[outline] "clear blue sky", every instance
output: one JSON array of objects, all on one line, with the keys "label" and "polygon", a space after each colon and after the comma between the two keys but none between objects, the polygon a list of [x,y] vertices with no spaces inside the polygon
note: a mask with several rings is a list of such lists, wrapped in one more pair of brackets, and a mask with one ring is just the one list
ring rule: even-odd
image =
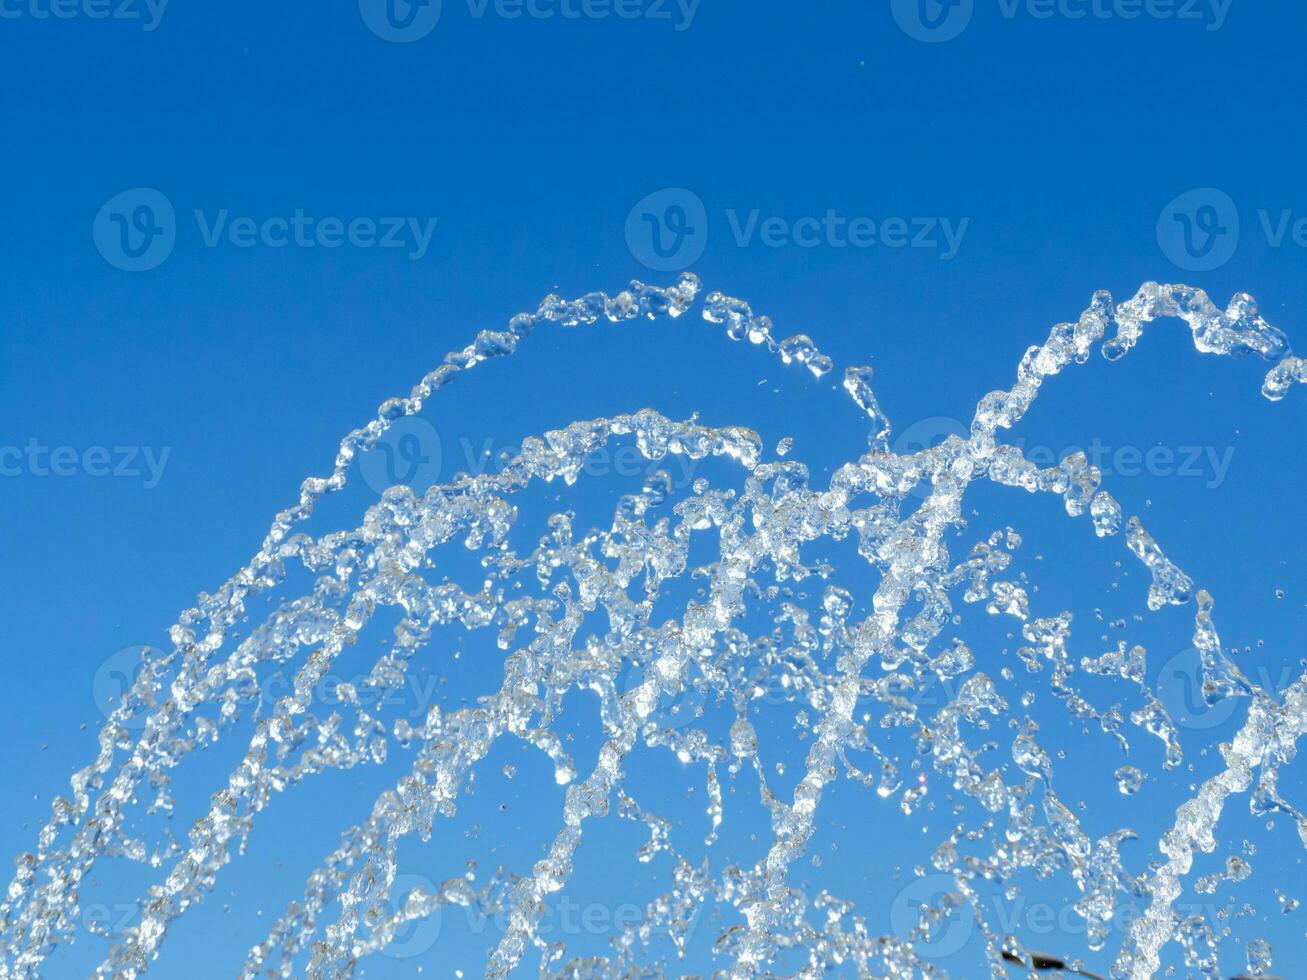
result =
[{"label": "clear blue sky", "polygon": [[[820,3],[537,0],[531,7],[467,0],[387,11],[383,3],[61,4],[46,0],[0,0],[0,219],[0,502],[0,616],[6,624],[2,847],[8,856],[30,847],[52,797],[95,752],[98,672],[123,648],[162,643],[177,613],[244,563],[304,477],[328,471],[339,437],[469,339],[552,292],[616,291],[632,276],[665,283],[689,260],[708,288],[746,297],[785,334],[808,332],[839,364],[874,364],[878,397],[897,430],[930,433],[970,414],[985,391],[1010,385],[1019,356],[1103,288],[1124,299],[1147,279],[1199,284],[1219,303],[1246,289],[1301,348],[1307,339],[1307,137],[1301,64],[1307,12],[1295,4],[1112,0]],[[1116,461],[1115,493],[1216,601],[1223,636],[1271,679],[1298,670],[1304,626],[1302,390],[1274,406],[1258,395],[1264,365],[1198,356],[1179,325],[1163,324],[1120,365],[1095,361],[1057,381],[1019,436],[1056,453],[1098,441]],[[447,478],[467,446],[502,445],[571,420],[641,407],[757,428],[769,447],[786,434],[819,476],[865,448],[864,422],[823,382],[731,342],[698,320],[550,333],[446,397],[432,416]],[[258,850],[221,880],[210,917],[179,928],[159,975],[226,976],[365,802],[351,775],[270,816]],[[1115,615],[1142,612],[1141,571],[1130,566],[1131,605],[1079,587],[1116,560],[1050,502],[987,495],[973,535],[1012,523],[1048,614],[1074,608],[1091,656]],[[1281,975],[1303,975],[1307,910],[1281,916],[1274,888],[1302,900],[1301,843],[1286,819],[1269,831],[1237,800],[1222,840],[1255,840],[1254,877],[1236,894],[1260,910],[1231,924],[1236,937],[1269,937]],[[934,841],[890,808],[834,799],[831,818],[850,840],[828,887],[854,895],[882,929],[900,887],[888,875],[926,861]],[[1142,833],[1128,859],[1142,871],[1168,815],[1215,762],[1199,752],[1234,729],[1227,721],[1186,732],[1187,766],[1124,807],[1092,754],[1081,798]],[[421,957],[380,960],[365,976],[446,976],[451,962],[478,976],[486,937],[452,932]],[[451,850],[413,857],[438,881],[479,851],[462,832],[485,806],[485,846],[497,788],[460,818]],[[598,834],[577,885],[623,901],[605,866],[629,860],[629,839]],[[1155,669],[1186,647],[1192,607],[1138,625]],[[524,871],[540,852],[534,836],[482,861]],[[366,498],[335,503],[324,520],[354,527]],[[1150,475],[1129,453],[1160,445],[1173,454]],[[1281,793],[1307,806],[1307,779],[1284,775]],[[1225,974],[1244,967],[1234,940],[1221,947]],[[81,976],[97,939],[64,966]],[[472,694],[496,668],[461,679]]]}]

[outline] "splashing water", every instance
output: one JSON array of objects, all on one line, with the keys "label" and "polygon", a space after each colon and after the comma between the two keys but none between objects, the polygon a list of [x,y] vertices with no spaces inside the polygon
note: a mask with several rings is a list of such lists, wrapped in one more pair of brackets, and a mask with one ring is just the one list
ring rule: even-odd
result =
[{"label": "splashing water", "polygon": [[[526,440],[498,469],[415,492],[403,485],[387,490],[355,529],[314,537],[297,530],[324,496],[343,489],[358,458],[463,372],[514,353],[536,328],[683,316],[699,302],[700,281],[687,273],[666,289],[637,283],[615,296],[550,297],[500,331],[485,331],[342,441],[331,475],[304,481],[298,503],[279,513],[251,562],[177,619],[168,652],[150,656],[100,734],[98,758],[74,777],[14,875],[0,909],[4,978],[35,978],[58,945],[78,938],[80,892],[107,859],[123,858],[159,875],[136,900],[133,923],[116,930],[94,976],[132,978],[146,972],[180,916],[211,897],[219,877],[279,795],[324,773],[383,763],[394,750],[408,752],[407,772],[376,799],[246,956],[239,976],[348,977],[407,926],[452,906],[483,907],[505,923],[483,967],[486,977],[505,977],[537,950],[542,976],[647,976],[642,957],[659,938],[684,954],[692,917],[709,903],[734,913],[712,948],[724,976],[769,976],[797,949],[799,975],[945,976],[922,950],[959,909],[974,918],[991,972],[1050,961],[996,930],[978,896],[984,883],[1013,883],[1025,872],[1067,880],[1092,950],[1105,950],[1112,922],[1132,895],[1150,900],[1124,933],[1111,976],[1151,977],[1168,942],[1183,945],[1187,963],[1214,977],[1211,926],[1184,920],[1174,907],[1197,852],[1214,852],[1224,804],[1251,789],[1254,813],[1289,813],[1307,844],[1307,820],[1278,795],[1276,778],[1307,726],[1307,678],[1276,696],[1248,680],[1223,649],[1212,619],[1213,602],[1102,485],[1102,474],[1080,453],[1041,469],[999,436],[1025,416],[1045,382],[1100,350],[1111,361],[1124,356],[1159,317],[1185,320],[1201,353],[1262,356],[1272,363],[1262,392],[1279,401],[1307,372],[1246,294],[1221,311],[1197,288],[1149,283],[1122,305],[1099,292],[1076,322],[1059,324],[1021,359],[1013,387],[981,398],[968,432],[916,453],[894,455],[870,367],[847,367],[843,387],[869,421],[869,452],[837,469],[825,487],[812,487],[804,464],[786,457],[769,463],[753,430],[666,419],[652,410],[576,423]],[[1039,726],[1003,696],[985,661],[959,640],[939,643],[960,599],[1019,623],[1027,671],[1048,673],[1049,692],[1075,720],[1094,723],[1128,749],[1120,711],[1095,707],[1076,687],[1076,671],[1111,679],[1138,702],[1129,723],[1162,742],[1168,771],[1182,760],[1176,726],[1146,681],[1142,646],[1073,660],[1069,612],[1044,614],[1024,583],[1002,579],[1019,538],[999,530],[955,561],[944,538],[963,527],[963,497],[979,481],[1061,497],[1069,517],[1087,515],[1097,538],[1120,538],[1148,574],[1147,609],[1195,603],[1194,639],[1207,703],[1244,698],[1248,718],[1221,752],[1225,767],[1179,808],[1149,870],[1132,875],[1119,852],[1129,828],[1093,840],[1055,789],[1054,755],[1039,743]],[[918,759],[977,808],[929,858],[948,886],[918,905],[899,935],[876,935],[850,899],[806,894],[793,881],[832,786],[842,775],[913,814],[931,792],[924,767],[905,780],[894,731],[910,732]],[[559,827],[543,858],[522,876],[456,876],[435,887],[403,887],[402,843],[441,835],[495,745],[513,738],[541,751],[566,794]],[[549,900],[566,886],[589,833],[615,809],[650,832],[638,861],[669,860],[673,886],[615,939],[611,956],[572,957],[540,927]],[[693,861],[670,843],[669,828],[629,777],[639,749],[665,749],[704,776],[708,856],[723,821],[723,788],[754,774],[772,834],[752,868]],[[562,511],[535,544],[514,544],[519,500],[583,480],[590,454],[627,441],[648,461],[715,459],[738,473],[740,488],[716,488],[702,478],[682,500],[662,470],[621,499],[607,527],[582,530]],[[502,654],[502,687],[473,706],[433,708],[417,723],[382,724],[376,706],[400,687],[435,637],[452,630],[491,631]],[[172,778],[198,749],[234,744],[233,767],[183,841],[139,835],[146,815],[172,812]],[[771,322],[740,300],[711,292],[702,302],[702,318],[822,377],[835,366],[805,334],[775,341]],[[808,749],[789,797],[771,790],[756,703],[765,691],[798,709]],[[385,651],[329,715],[315,710],[314,690],[345,651],[388,612],[400,617]],[[591,771],[579,772],[562,729],[568,691],[596,695],[604,738]],[[851,541],[877,580],[860,599],[830,564],[804,556],[823,542]],[[724,705],[730,721],[721,736],[667,711],[692,695]],[[477,556],[482,582],[473,590],[426,575],[459,551]],[[1011,768],[970,743],[1005,714],[1012,717]],[[257,701],[259,671],[271,665],[293,669],[293,682],[267,711]],[[1122,794],[1148,798],[1146,774],[1131,765],[1114,771]],[[252,629],[242,628],[253,597],[281,593],[281,603]],[[951,697],[931,715],[914,693],[946,681]],[[1225,874],[1199,880],[1199,891],[1253,872],[1233,857]],[[1248,941],[1249,970],[1270,968],[1269,944]],[[813,609],[793,587],[816,581],[822,589]],[[677,601],[677,582],[700,582],[696,598]],[[766,630],[750,632],[759,611],[774,614]]]}]

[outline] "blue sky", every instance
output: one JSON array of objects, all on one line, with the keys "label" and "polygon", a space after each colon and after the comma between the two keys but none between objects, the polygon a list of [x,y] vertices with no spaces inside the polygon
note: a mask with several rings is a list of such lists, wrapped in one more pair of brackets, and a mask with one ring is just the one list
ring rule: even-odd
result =
[{"label": "blue sky", "polygon": [[[1300,61],[1307,13],[1298,6],[1233,0],[984,0],[801,4],[626,0],[444,0],[443,5],[171,4],[141,0],[0,0],[0,103],[4,129],[0,301],[1,614],[8,627],[4,850],[28,849],[54,795],[95,750],[98,682],[119,651],[162,642],[177,613],[244,563],[304,477],[328,470],[340,437],[479,331],[555,292],[615,291],[633,277],[664,283],[688,263],[708,287],[746,298],[785,334],[807,332],[840,364],[874,364],[877,394],[898,433],[945,431],[991,389],[1009,386],[1021,353],[1105,288],[1124,299],[1147,279],[1199,284],[1219,303],[1246,289],[1301,348],[1307,299],[1307,154]],[[1297,672],[1304,622],[1302,392],[1274,406],[1258,395],[1263,365],[1198,356],[1179,325],[1161,324],[1119,365],[1096,359],[1050,386],[1020,437],[1055,454],[1096,444],[1116,473],[1115,493],[1184,568],[1215,595],[1222,632],[1270,679]],[[786,434],[819,476],[865,448],[864,422],[830,386],[729,340],[696,319],[546,334],[453,392],[398,451],[440,449],[430,479],[464,467],[459,460],[569,421],[643,407],[757,428],[769,447]],[[261,852],[218,889],[234,912],[178,929],[176,957],[207,951],[188,973],[230,976],[264,916],[281,907],[342,828],[325,821],[298,841],[292,807],[269,818]],[[1041,554],[1041,602],[1091,620],[1101,601],[1080,589],[1085,576],[1111,578],[1114,559],[1056,504],[986,491],[972,533],[1012,523]],[[1230,833],[1257,841],[1256,875],[1239,895],[1262,911],[1232,928],[1273,940],[1278,973],[1299,975],[1307,913],[1280,916],[1273,888],[1293,894],[1303,849],[1287,820],[1268,830],[1236,803]],[[1153,855],[1163,819],[1213,763],[1197,754],[1224,722],[1192,731],[1195,770],[1159,788],[1131,856],[1137,870]],[[887,921],[894,859],[861,855],[831,874]],[[449,934],[428,953],[428,976],[457,961],[476,976],[485,936]],[[1160,664],[1186,647],[1191,609],[1141,625]],[[578,879],[610,913],[623,894],[602,895],[605,863],[630,843],[614,828]],[[906,835],[902,819],[835,799],[835,823]],[[345,782],[307,792],[304,807],[360,809]],[[328,507],[323,521],[355,524],[367,494]],[[369,966],[369,976],[411,975],[422,956]],[[437,880],[458,872],[446,856],[413,855]],[[534,838],[507,849],[522,869],[539,855]],[[1122,610],[1143,611],[1138,569]],[[1239,946],[1222,948],[1226,973],[1243,968]],[[1280,787],[1303,804],[1301,774]]]}]

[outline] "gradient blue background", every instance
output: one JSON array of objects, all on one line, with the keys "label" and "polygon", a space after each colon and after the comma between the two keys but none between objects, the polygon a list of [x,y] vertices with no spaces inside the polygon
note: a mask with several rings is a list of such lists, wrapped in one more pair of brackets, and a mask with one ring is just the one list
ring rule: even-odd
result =
[{"label": "gradient blue background", "polygon": [[[117,20],[1,18],[0,443],[9,446],[145,446],[172,451],[158,487],[127,479],[21,474],[0,478],[0,618],[6,624],[2,852],[29,848],[66,776],[92,758],[99,719],[91,678],[117,649],[162,641],[178,612],[245,562],[305,476],[327,471],[340,437],[483,327],[499,325],[549,292],[617,291],[630,277],[666,282],[631,253],[624,230],[633,205],[661,187],[689,188],[708,209],[707,247],[694,269],[709,287],[746,297],[785,334],[809,332],[839,364],[874,363],[879,399],[899,430],[935,416],[967,419],[981,394],[1010,384],[1020,354],[1104,287],[1124,299],[1146,279],[1193,282],[1223,304],[1236,289],[1254,293],[1270,319],[1304,344],[1307,250],[1265,241],[1256,213],[1307,215],[1301,62],[1307,15],[1299,6],[1234,0],[1219,31],[1195,21],[1003,17],[998,0],[978,0],[968,29],[948,43],[922,43],[899,28],[886,2],[745,3],[704,0],[685,31],[673,21],[474,17],[461,0],[447,0],[438,27],[414,44],[386,43],[367,28],[356,5],[172,3],[155,31]],[[1108,486],[1217,602],[1218,625],[1254,671],[1297,676],[1304,625],[1302,391],[1273,406],[1257,394],[1265,365],[1197,356],[1180,325],[1164,324],[1119,366],[1095,360],[1051,385],[1020,436],[1058,451],[1098,438],[1112,446],[1235,449],[1224,481],[1144,475]],[[789,434],[818,481],[865,446],[864,424],[831,385],[730,341],[699,319],[545,334],[443,395],[428,414],[447,452],[461,438],[504,445],[569,420],[643,407],[758,428],[769,446]],[[364,815],[351,773],[268,816],[266,835],[220,882],[210,918],[179,926],[159,975],[228,976],[347,822]],[[1143,612],[1144,581],[1119,540],[1103,545],[1050,501],[978,489],[981,510],[964,543],[1010,522],[1025,534],[1041,615],[1075,609],[1086,656],[1104,651],[1093,619],[1118,558],[1126,564],[1119,612]],[[430,253],[416,262],[395,250],[204,247],[192,210],[265,218],[302,209],[312,215],[439,217]],[[828,820],[849,842],[822,885],[863,903],[874,928],[887,929],[893,869],[924,863],[949,822],[923,836],[918,819],[836,789]],[[1096,739],[1082,768],[1060,762],[1062,796],[1096,807],[1095,834],[1128,823],[1142,833],[1127,859],[1142,871],[1170,812],[1217,762],[1197,753],[1234,725],[1188,734],[1186,766],[1125,807],[1113,793],[1103,737],[1048,731],[1053,750]],[[737,246],[725,211],[773,216],[945,216],[970,222],[955,259],[924,249]],[[1286,819],[1269,831],[1235,800],[1222,840],[1257,839],[1256,876],[1237,893],[1260,911],[1231,925],[1237,937],[1269,937],[1282,975],[1307,972],[1306,912],[1280,915],[1272,888],[1301,899],[1301,843]],[[107,199],[136,186],[164,192],[180,219],[175,251],[157,270],[124,273],[96,251],[91,224]],[[1212,186],[1236,201],[1242,234],[1231,261],[1207,273],[1178,269],[1158,243],[1157,220],[1177,194]],[[577,902],[620,902],[647,891],[611,874],[643,837],[639,827],[596,828],[571,892]],[[456,874],[501,828],[490,779],[445,842],[412,859],[436,880]],[[364,975],[479,974],[487,938],[450,927],[425,957],[370,963]],[[1192,606],[1120,632],[1150,646],[1150,673],[1188,643]],[[524,873],[557,822],[555,799],[498,858]],[[736,859],[754,861],[767,829],[752,796]],[[653,762],[641,785],[681,799],[685,775]],[[367,494],[327,507],[322,527],[356,524]],[[499,672],[485,659],[460,681],[479,694]],[[1286,772],[1281,792],[1307,806],[1307,780]],[[93,944],[48,974],[83,975]],[[702,928],[692,969],[705,969],[714,928]],[[1075,938],[1052,935],[1030,944],[1069,953]],[[1240,946],[1223,946],[1225,972],[1243,968]],[[481,819],[480,844],[462,833]]]}]

